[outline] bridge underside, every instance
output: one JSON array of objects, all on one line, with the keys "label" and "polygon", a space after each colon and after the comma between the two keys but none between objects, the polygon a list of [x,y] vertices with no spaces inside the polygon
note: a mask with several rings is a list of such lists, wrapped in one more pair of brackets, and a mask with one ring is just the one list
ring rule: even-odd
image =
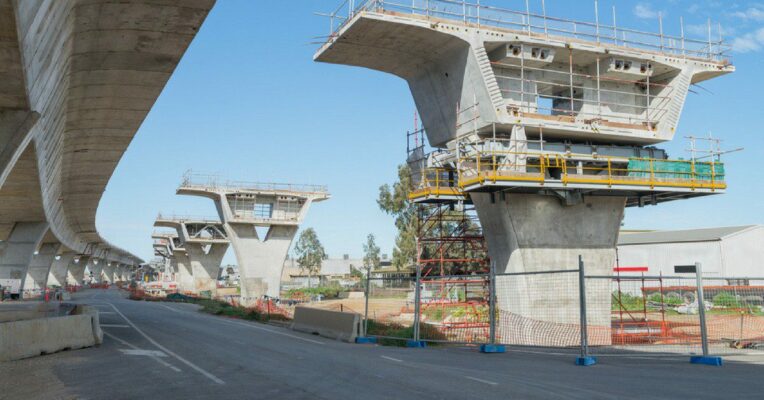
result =
[{"label": "bridge underside", "polygon": [[[117,164],[204,20],[215,0],[201,0],[179,3],[144,0],[118,1],[38,1],[0,0],[0,240],[8,240],[20,224],[45,223],[54,239],[66,252],[92,256],[107,262],[136,266],[141,262],[139,258],[109,243],[97,233],[95,221],[97,208],[106,186]],[[35,270],[36,281],[47,281],[47,274]],[[55,277],[59,285],[64,277],[59,268]],[[78,266],[74,279],[81,282]],[[5,251],[0,260],[9,257]]]}]

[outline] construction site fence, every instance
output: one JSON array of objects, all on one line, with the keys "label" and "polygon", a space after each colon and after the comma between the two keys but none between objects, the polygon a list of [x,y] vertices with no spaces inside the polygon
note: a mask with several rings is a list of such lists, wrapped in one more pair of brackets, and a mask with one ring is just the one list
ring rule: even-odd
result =
[{"label": "construction site fence", "polygon": [[[764,348],[764,278],[728,277],[702,277],[703,302],[698,301],[697,277],[690,273],[685,276],[609,275],[585,275],[582,262],[581,267],[532,272],[439,276],[408,276],[389,278],[368,278],[364,308],[360,310],[361,300],[354,301],[342,311],[363,313],[367,335],[380,338],[463,344],[497,344],[544,348],[567,349],[583,355],[612,354],[644,354],[697,355],[703,353],[703,329],[706,333],[707,353],[716,355],[749,354],[754,350]],[[699,304],[704,306],[705,321],[699,313]]]}]

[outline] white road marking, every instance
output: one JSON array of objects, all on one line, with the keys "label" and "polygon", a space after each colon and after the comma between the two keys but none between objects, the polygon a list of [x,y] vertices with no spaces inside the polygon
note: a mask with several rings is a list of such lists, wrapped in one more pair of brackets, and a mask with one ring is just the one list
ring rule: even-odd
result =
[{"label": "white road marking", "polygon": [[275,334],[289,337],[307,342],[322,345],[326,343],[320,341],[309,339],[294,335],[269,329],[252,324],[244,323],[236,321],[229,320],[222,318],[214,318],[219,321],[243,326],[268,332]]},{"label": "white road marking", "polygon": [[110,303],[111,307],[134,329],[150,342],[158,348],[168,354],[200,373],[214,382],[218,384],[224,384],[226,383],[214,375],[208,372],[166,348],[157,342],[145,333],[139,328],[129,319],[117,309],[117,307]]},{"label": "white road marking", "polygon": [[100,327],[103,328],[129,328],[129,326],[128,325],[116,324],[100,324]]},{"label": "white road marking", "polygon": [[114,312],[110,312],[98,311],[99,314],[115,314]]},{"label": "white road marking", "polygon": [[182,311],[178,310],[163,304],[159,304],[159,306],[163,307],[169,310],[179,313],[183,313]]},{"label": "white road marking", "polygon": [[498,385],[498,383],[473,377],[469,376],[464,376],[468,379],[482,383],[492,385]]},{"label": "white road marking", "polygon": [[381,356],[381,358],[382,358],[393,361],[398,362],[403,362],[403,360],[394,358],[392,357],[385,356]]},{"label": "white road marking", "polygon": [[[138,347],[115,336],[104,331],[104,335],[110,337],[115,340],[129,347],[130,347],[134,350],[140,350]],[[148,355],[152,358],[161,364],[177,372],[181,372],[181,370],[154,355]]]},{"label": "white road marking", "polygon": [[127,355],[141,356],[160,357],[168,357],[165,353],[156,350],[134,349],[120,349],[120,351]]}]

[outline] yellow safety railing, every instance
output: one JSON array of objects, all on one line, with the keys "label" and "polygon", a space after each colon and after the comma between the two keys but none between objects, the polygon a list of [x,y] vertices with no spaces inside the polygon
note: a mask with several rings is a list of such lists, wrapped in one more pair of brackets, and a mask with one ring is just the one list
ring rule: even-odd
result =
[{"label": "yellow safety railing", "polygon": [[[627,159],[623,158],[568,154],[549,154],[495,150],[477,150],[473,154],[460,158],[458,164],[458,186],[463,189],[478,184],[502,182],[536,182],[542,186],[549,181],[566,185],[571,184],[592,184],[610,187],[619,185],[699,189],[726,189],[723,172],[717,174],[715,166],[722,169],[724,164],[716,162],[699,162],[691,160],[665,160],[642,158]],[[629,168],[630,161],[646,164],[646,168]],[[680,166],[684,164],[688,172],[680,169],[662,169],[669,166]],[[705,171],[699,171],[697,166],[702,166]]]},{"label": "yellow safety railing", "polygon": [[413,200],[417,199],[433,197],[447,196],[451,197],[456,196],[464,196],[456,178],[457,174],[456,171],[444,168],[425,168],[421,170],[420,179],[418,183],[409,194],[409,198]]}]

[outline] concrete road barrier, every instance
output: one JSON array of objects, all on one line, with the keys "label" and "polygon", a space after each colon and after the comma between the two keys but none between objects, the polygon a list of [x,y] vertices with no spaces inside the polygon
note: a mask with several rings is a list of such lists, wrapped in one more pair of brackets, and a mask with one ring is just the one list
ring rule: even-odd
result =
[{"label": "concrete road barrier", "polygon": [[100,327],[97,310],[92,307],[77,305],[70,315],[30,319],[0,323],[0,361],[7,361],[21,359],[55,352],[68,349],[77,349],[91,346],[102,343],[103,334]]},{"label": "concrete road barrier", "polygon": [[354,342],[356,337],[361,335],[361,323],[362,319],[360,314],[334,311],[299,306],[295,308],[294,318],[290,329],[303,332],[320,335],[326,337],[350,342]]}]

